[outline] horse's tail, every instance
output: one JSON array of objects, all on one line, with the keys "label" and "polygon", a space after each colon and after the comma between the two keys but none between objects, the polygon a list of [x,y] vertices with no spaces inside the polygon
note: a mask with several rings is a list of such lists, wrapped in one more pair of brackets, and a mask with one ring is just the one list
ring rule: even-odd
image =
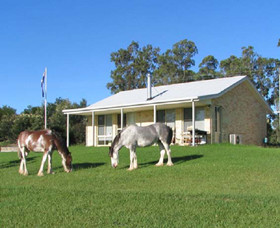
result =
[{"label": "horse's tail", "polygon": [[167,141],[168,145],[170,145],[172,141],[173,135],[173,130],[168,126],[167,125],[168,132]]}]

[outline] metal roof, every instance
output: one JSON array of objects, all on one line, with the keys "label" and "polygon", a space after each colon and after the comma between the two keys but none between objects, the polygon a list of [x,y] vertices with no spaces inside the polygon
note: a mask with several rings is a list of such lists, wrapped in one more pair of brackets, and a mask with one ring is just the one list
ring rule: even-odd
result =
[{"label": "metal roof", "polygon": [[128,91],[123,91],[108,97],[89,106],[85,108],[75,109],[63,110],[64,113],[69,113],[86,112],[105,109],[110,109],[134,106],[151,105],[165,103],[182,101],[201,100],[217,98],[241,83],[247,80],[255,90],[267,107],[271,110],[263,98],[258,92],[246,76],[236,76],[232,77],[222,78],[208,80],[198,81],[167,85],[152,87],[152,99],[147,100],[147,88],[130,90]]}]

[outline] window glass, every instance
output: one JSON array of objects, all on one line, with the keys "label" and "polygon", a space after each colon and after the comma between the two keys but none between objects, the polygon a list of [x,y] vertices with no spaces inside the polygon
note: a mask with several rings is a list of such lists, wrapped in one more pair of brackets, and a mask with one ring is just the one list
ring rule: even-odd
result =
[{"label": "window glass", "polygon": [[156,113],[156,122],[165,123],[165,110],[158,110]]},{"label": "window glass", "polygon": [[135,124],[135,117],[134,113],[127,113],[127,125]]},{"label": "window glass", "polygon": [[[118,120],[118,127],[120,130],[121,126],[121,114],[118,114],[118,118],[117,116]],[[126,114],[123,114],[123,127],[127,126],[126,125]]]},{"label": "window glass", "polygon": [[98,135],[104,135],[105,133],[105,125],[104,127],[105,123],[105,115],[99,115],[98,118]]},{"label": "window glass", "polygon": [[175,125],[175,110],[173,109],[169,109],[165,110],[158,110],[157,113],[156,122],[164,123],[173,129],[174,129]]},{"label": "window glass", "polygon": [[[201,130],[205,130],[205,111],[203,107],[198,107],[196,108],[195,109],[195,128]],[[184,111],[184,130],[185,132],[189,130],[187,129],[192,126],[192,108],[185,108]]]},{"label": "window glass", "polygon": [[168,109],[170,110],[166,110],[165,113],[165,121],[167,125],[173,129],[175,128],[175,110],[173,109]]}]

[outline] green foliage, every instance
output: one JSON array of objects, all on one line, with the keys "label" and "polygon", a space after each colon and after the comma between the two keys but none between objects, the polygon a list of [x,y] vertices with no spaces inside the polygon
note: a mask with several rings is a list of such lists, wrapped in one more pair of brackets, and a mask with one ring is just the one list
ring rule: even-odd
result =
[{"label": "green foliage", "polygon": [[280,65],[280,60],[271,58],[264,58],[255,52],[252,46],[242,47],[242,56],[239,58],[235,56],[231,56],[231,57],[220,62],[220,66],[223,76],[245,75],[249,77],[254,85],[267,101],[270,105],[274,104],[275,97],[277,97],[279,89],[278,76],[278,69]]},{"label": "green foliage", "polygon": [[198,52],[198,49],[193,41],[189,41],[185,39],[174,44],[172,50],[168,49],[164,54],[158,56],[158,68],[154,72],[154,77],[155,85],[160,85],[178,83],[190,81],[194,80],[193,77],[195,73],[189,69],[196,64],[193,58]]},{"label": "green foliage", "polygon": [[120,91],[129,90],[139,88],[144,88],[146,85],[146,77],[147,73],[153,73],[152,84],[157,85],[184,82],[193,80],[194,72],[189,69],[196,64],[193,58],[198,52],[197,48],[194,42],[185,39],[174,44],[171,50],[169,49],[160,55],[160,48],[153,48],[152,45],[148,45],[141,48],[138,43],[134,41],[125,49],[120,49],[116,52],[111,53],[111,62],[114,62],[115,66],[115,70],[111,71],[111,76],[112,82],[107,83],[107,87],[112,93],[116,93]]},{"label": "green foliage", "polygon": [[221,77],[221,75],[218,71],[217,73],[217,69],[219,65],[219,64],[218,60],[213,56],[211,55],[209,55],[205,57],[199,65],[199,71],[196,77],[197,80],[209,79],[213,79],[219,77]]},{"label": "green foliage", "polygon": [[11,130],[16,117],[16,110],[8,106],[2,106],[4,107],[0,108],[0,142],[10,140],[12,137],[13,139],[13,133]]},{"label": "green foliage", "polygon": [[1,177],[0,188],[1,227],[149,227],[278,227],[280,222],[279,212],[280,208],[280,169],[279,162],[280,158],[279,149],[271,149],[252,146],[212,145],[193,147],[171,146],[174,166],[154,167],[159,157],[159,150],[157,146],[137,149],[139,168],[131,172],[127,171],[129,164],[129,152],[125,149],[120,150],[120,166],[116,169],[111,168],[107,147],[97,148],[88,148],[81,146],[70,147],[73,157],[74,172],[70,173],[64,173],[58,153],[54,151],[53,167],[56,174],[40,177],[36,176],[43,155],[32,152],[28,158],[27,164],[30,176],[26,177],[18,174],[19,163],[16,153],[0,153],[0,173]]},{"label": "green foliage", "polygon": [[[39,130],[44,128],[44,107],[43,105],[40,107],[36,107],[28,106],[21,114],[17,115],[15,110],[7,106],[3,106],[0,110],[0,141],[10,141],[15,142],[17,137],[21,131],[28,130]],[[58,98],[54,103],[48,103],[47,110],[48,120],[48,128],[49,128],[55,131],[59,134],[65,139],[66,137],[66,116],[62,112],[63,109],[79,108],[86,107],[88,102],[84,99],[79,103],[81,104],[72,103],[67,99]],[[86,116],[71,116],[70,121],[70,142],[74,144],[81,143],[85,143],[85,136]]]},{"label": "green foliage", "polygon": [[140,48],[137,42],[132,41],[132,43],[125,49],[121,49],[116,52],[111,53],[111,62],[114,62],[116,69],[111,72],[111,77],[113,81],[107,84],[107,88],[111,90],[111,93],[116,93],[120,91],[129,90],[137,88],[141,88],[145,87],[146,83],[146,74],[149,72],[153,72],[156,66],[157,58],[159,52],[159,48],[154,48],[150,45]]}]

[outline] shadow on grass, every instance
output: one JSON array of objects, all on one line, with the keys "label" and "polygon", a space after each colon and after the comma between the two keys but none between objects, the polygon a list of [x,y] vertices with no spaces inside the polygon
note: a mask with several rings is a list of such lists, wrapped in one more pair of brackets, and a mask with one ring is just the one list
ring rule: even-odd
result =
[{"label": "shadow on grass", "polygon": [[77,164],[73,164],[73,169],[74,171],[77,170],[83,169],[96,168],[100,166],[105,165],[105,163],[75,163]]},{"label": "shadow on grass", "polygon": [[[176,157],[172,157],[172,161],[174,165],[176,165],[189,161],[201,158],[204,156],[202,155],[186,155],[188,156]],[[154,165],[159,161],[157,160],[155,161],[147,162],[138,164],[138,168],[141,168],[149,166]],[[164,165],[166,165],[167,161],[167,159],[164,159]],[[125,166],[127,167],[123,167],[125,168],[129,168],[129,166]]]},{"label": "shadow on grass", "polygon": [[174,164],[178,164],[189,161],[201,158],[204,156],[202,155],[187,155],[189,156],[176,157],[172,158],[172,160]]},{"label": "shadow on grass", "polygon": [[[0,165],[0,169],[9,168],[16,166],[19,166],[20,164],[20,159],[16,160],[10,161],[6,163],[1,163]],[[36,157],[27,157],[26,159],[27,163],[30,163],[35,162]]]}]

